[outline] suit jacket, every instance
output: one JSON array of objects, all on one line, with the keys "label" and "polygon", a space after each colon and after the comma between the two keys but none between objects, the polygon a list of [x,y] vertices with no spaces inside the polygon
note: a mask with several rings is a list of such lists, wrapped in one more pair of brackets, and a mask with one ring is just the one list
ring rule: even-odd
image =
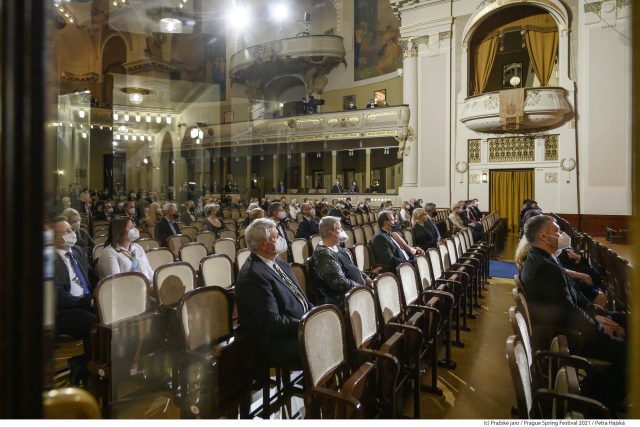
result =
[{"label": "suit jacket", "polygon": [[314,235],[319,234],[319,228],[318,224],[314,221],[310,221],[310,220],[303,216],[303,218],[298,227],[297,232],[297,238],[303,238],[310,241],[311,236]]},{"label": "suit jacket", "polygon": [[286,188],[284,184],[278,184],[276,192],[280,194],[286,193]]},{"label": "suit jacket", "polygon": [[354,193],[358,193],[360,191],[358,186],[356,185],[352,185],[350,188],[350,192]]},{"label": "suit jacket", "polygon": [[430,222],[427,218],[425,225],[415,223],[412,228],[414,235],[416,245],[426,251],[430,248],[436,248],[438,239],[437,238],[437,233],[435,233],[435,226],[432,222],[430,227]]},{"label": "suit jacket", "polygon": [[586,299],[572,284],[563,267],[556,262],[547,252],[535,247],[531,247],[526,256],[521,275],[528,304],[530,309],[532,325],[534,329],[538,326],[552,327],[552,333],[580,332],[587,339],[603,332],[601,325],[594,319],[595,309]]},{"label": "suit jacket", "polygon": [[342,186],[340,185],[333,185],[331,191],[333,193],[343,193],[344,190]]},{"label": "suit jacket", "polygon": [[[297,339],[299,321],[304,313],[304,309],[302,305],[280,276],[257,255],[251,254],[239,272],[235,290],[240,321],[242,327],[256,345],[255,353],[259,355],[268,353],[270,345],[277,345],[278,341]],[[295,275],[289,265],[277,256],[275,262],[289,277],[296,286],[300,287]],[[313,304],[309,303],[310,309]]]},{"label": "suit jacket", "polygon": [[452,212],[449,216],[449,220],[450,220],[454,228],[454,230],[459,231],[464,229],[465,225],[459,215],[456,215],[456,214]]},{"label": "suit jacket", "polygon": [[476,206],[474,206],[469,209],[473,212],[473,214],[476,220],[481,220],[482,218],[482,213],[478,207]]},{"label": "suit jacket", "polygon": [[[56,251],[54,265],[55,270],[54,285],[56,290],[57,304],[57,310],[74,309],[79,308],[89,310],[91,303],[91,294],[87,297],[81,296],[74,296],[70,294],[71,286],[71,279],[65,263]],[[90,293],[93,293],[93,287],[89,277],[89,271],[87,259],[83,251],[79,246],[76,245],[71,248],[73,255],[77,262],[89,286]]]},{"label": "suit jacket", "polygon": [[372,248],[375,264],[382,267],[384,272],[395,272],[398,265],[404,262],[412,261],[412,254],[406,254],[407,257],[404,256],[399,246],[393,239],[389,232],[381,229],[372,239]]},{"label": "suit jacket", "polygon": [[[169,236],[177,234],[172,231],[170,224],[166,218],[162,218],[156,225],[154,234],[156,239],[159,241],[161,246],[166,247],[167,245],[167,240]],[[174,222],[174,226],[177,232],[179,227]]]},{"label": "suit jacket", "polygon": [[193,221],[190,214],[188,210],[184,209],[184,210],[180,212],[180,219],[181,223],[185,224],[185,225],[189,226],[191,225]]}]

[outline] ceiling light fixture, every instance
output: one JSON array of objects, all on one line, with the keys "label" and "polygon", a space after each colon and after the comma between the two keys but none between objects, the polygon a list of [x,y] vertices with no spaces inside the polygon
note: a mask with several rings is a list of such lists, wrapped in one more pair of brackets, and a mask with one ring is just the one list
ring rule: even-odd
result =
[{"label": "ceiling light fixture", "polygon": [[182,23],[179,19],[173,18],[163,18],[159,20],[160,32],[167,33],[182,33]]}]

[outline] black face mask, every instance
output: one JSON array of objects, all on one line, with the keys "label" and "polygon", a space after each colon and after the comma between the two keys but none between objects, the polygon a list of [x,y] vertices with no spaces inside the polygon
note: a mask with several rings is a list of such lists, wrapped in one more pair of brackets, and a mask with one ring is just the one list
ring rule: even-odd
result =
[{"label": "black face mask", "polygon": [[430,216],[434,218],[437,216],[437,212],[435,210],[434,212],[430,212]]}]

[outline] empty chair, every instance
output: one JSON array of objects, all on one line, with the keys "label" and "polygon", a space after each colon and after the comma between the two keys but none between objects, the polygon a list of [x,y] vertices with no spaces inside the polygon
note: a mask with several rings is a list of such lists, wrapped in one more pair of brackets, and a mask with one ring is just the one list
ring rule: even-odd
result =
[{"label": "empty chair", "polygon": [[180,228],[180,230],[181,234],[189,236],[192,241],[195,240],[196,236],[200,231],[197,227],[191,226],[185,226]]},{"label": "empty chair", "polygon": [[[185,293],[195,288],[196,282],[195,271],[188,262],[179,261],[161,266],[154,272],[153,284],[159,303],[163,306],[173,306],[178,303]],[[170,277],[178,279],[169,279]]]},{"label": "empty chair", "polygon": [[204,244],[197,242],[193,242],[187,244],[180,248],[180,259],[185,262],[189,263],[196,272],[199,267],[202,259],[207,256],[207,250]]},{"label": "empty chair", "polygon": [[242,267],[251,254],[250,250],[245,248],[244,248],[237,250],[236,259],[236,266],[238,273]]},{"label": "empty chair", "polygon": [[234,298],[233,294],[216,286],[197,289],[185,294],[178,310],[185,349],[184,361],[181,367],[181,418],[218,418],[224,416],[234,418],[239,405],[241,418],[247,417],[251,389],[250,378],[246,375],[245,356],[250,350],[248,344],[234,336],[232,317]]},{"label": "empty chair", "polygon": [[370,251],[368,246],[363,244],[357,244],[353,246],[353,250],[355,257],[354,264],[361,270],[371,276],[373,276],[378,273],[381,269],[381,267],[372,268],[371,257]]},{"label": "empty chair", "polygon": [[223,221],[224,227],[235,231],[236,229],[237,231],[237,225],[235,220],[233,219],[224,219]]},{"label": "empty chair", "polygon": [[133,242],[138,244],[142,247],[145,252],[145,253],[152,249],[155,249],[160,247],[160,242],[154,239],[148,238],[141,238]]},{"label": "empty chair", "polygon": [[176,235],[172,235],[167,238],[167,246],[172,252],[176,258],[179,257],[179,251],[181,247],[191,242],[191,238],[189,236],[181,234]]},{"label": "empty chair", "polygon": [[322,238],[318,235],[315,235],[311,236],[311,241],[312,249],[314,249],[314,251],[316,247],[322,240]]},{"label": "empty chair", "polygon": [[240,219],[240,213],[238,209],[232,209],[231,212],[231,220],[232,218],[235,222],[236,221]]},{"label": "empty chair", "polygon": [[373,364],[366,362],[353,372],[350,368],[347,350],[344,323],[341,313],[333,305],[324,305],[312,309],[303,316],[299,325],[299,341],[305,381],[305,407],[307,418],[333,418],[337,419],[352,418],[362,418],[375,406],[375,397],[371,391],[375,373]]},{"label": "empty chair", "polygon": [[377,222],[375,222],[371,224],[375,235],[376,234],[378,234],[376,233],[381,232],[380,231],[379,224],[378,226]]},{"label": "empty chair", "polygon": [[415,239],[414,238],[413,231],[411,228],[407,228],[403,230],[403,234],[404,238],[409,246],[411,247],[415,246],[414,243]]},{"label": "empty chair", "polygon": [[365,244],[366,242],[364,233],[362,228],[357,226],[352,228],[354,235],[354,240],[355,244]]},{"label": "empty chair", "polygon": [[365,237],[365,241],[369,243],[372,239],[374,235],[374,231],[373,227],[369,224],[364,224],[362,227]]},{"label": "empty chair", "polygon": [[108,238],[108,236],[106,235],[103,235],[95,237],[93,239],[94,244],[104,244]]},{"label": "empty chair", "polygon": [[236,231],[231,229],[222,229],[218,234],[218,238],[223,238],[230,239],[234,241],[236,240]]},{"label": "empty chair", "polygon": [[309,256],[309,245],[306,239],[299,238],[291,241],[291,247],[293,255],[293,263],[304,264],[306,260]]},{"label": "empty chair", "polygon": [[165,248],[156,248],[158,249],[153,249],[145,253],[152,269],[155,271],[158,267],[174,262],[175,259],[173,253],[169,249]]},{"label": "empty chair", "polygon": [[376,366],[378,373],[378,399],[381,405],[382,412],[381,417],[385,418],[389,417],[393,418],[397,417],[396,394],[401,390],[408,377],[400,372],[401,365],[404,361],[405,338],[403,334],[396,332],[386,339],[379,320],[373,291],[369,287],[359,286],[349,291],[345,298],[345,311],[348,334],[352,348],[357,360],[371,360]]},{"label": "empty chair", "polygon": [[214,254],[203,258],[199,266],[200,275],[204,286],[218,286],[222,288],[228,288],[232,286],[234,282],[234,264],[228,256],[224,254]]},{"label": "empty chair", "polygon": [[363,225],[365,222],[362,213],[356,213],[356,224],[359,225]]},{"label": "empty chair", "polygon": [[213,253],[213,244],[216,239],[216,237],[214,233],[208,231],[204,231],[199,233],[196,235],[196,241],[204,244],[209,254]]},{"label": "empty chair", "polygon": [[235,261],[236,253],[236,244],[234,240],[226,238],[222,238],[214,241],[214,254],[223,254],[227,256],[230,260]]},{"label": "empty chair", "polygon": [[196,220],[192,222],[191,226],[195,227],[198,231],[199,232],[203,231],[204,223],[202,220]]},{"label": "empty chair", "polygon": [[93,249],[92,252],[92,259],[94,263],[96,263],[101,255],[104,249],[104,243],[100,243],[102,244],[96,244]]}]

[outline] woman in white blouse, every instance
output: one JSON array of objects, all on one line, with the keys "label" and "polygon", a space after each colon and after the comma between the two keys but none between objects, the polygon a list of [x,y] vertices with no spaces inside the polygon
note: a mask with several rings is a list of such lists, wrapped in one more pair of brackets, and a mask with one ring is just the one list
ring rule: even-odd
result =
[{"label": "woman in white blouse", "polygon": [[139,272],[145,275],[149,281],[152,281],[154,272],[150,265],[143,248],[139,245],[133,242],[139,238],[139,232],[130,217],[120,217],[112,220],[110,229],[108,239],[105,243],[105,247],[99,259],[98,267],[101,279],[116,274],[126,272]]}]

